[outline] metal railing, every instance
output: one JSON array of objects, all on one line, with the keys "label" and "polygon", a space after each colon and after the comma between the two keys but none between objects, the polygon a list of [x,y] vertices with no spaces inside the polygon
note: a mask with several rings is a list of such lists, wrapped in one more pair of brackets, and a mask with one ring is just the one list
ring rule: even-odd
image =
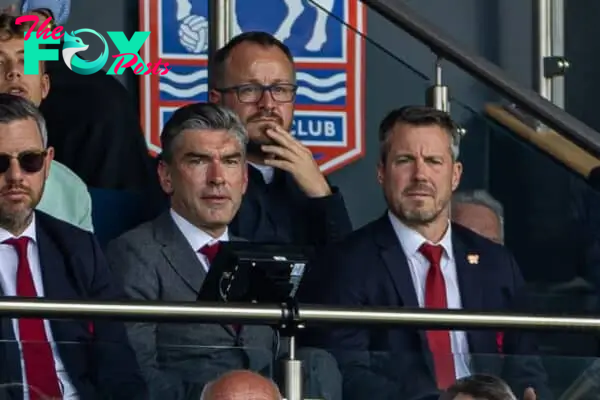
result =
[{"label": "metal railing", "polygon": [[519,329],[579,331],[600,331],[600,318],[581,316],[562,316],[475,312],[468,313],[458,310],[444,310],[373,308],[324,307],[311,305],[299,305],[297,312],[287,304],[277,305],[266,305],[186,302],[94,301],[61,301],[42,299],[23,299],[0,297],[0,317],[33,317],[51,319],[115,319],[129,321],[176,322],[189,323],[217,323],[221,324],[246,323],[270,325],[279,324],[287,325],[294,323],[317,325],[325,324],[342,325],[374,325],[407,326],[431,329]]},{"label": "metal railing", "polygon": [[429,47],[440,57],[453,63],[471,75],[487,84],[511,101],[515,103],[550,127],[586,149],[597,156],[600,156],[600,134],[532,90],[524,88],[509,77],[499,67],[483,58],[467,51],[454,41],[450,35],[442,31],[436,26],[411,9],[405,2],[394,0],[360,0],[389,21]]},{"label": "metal railing", "polygon": [[600,331],[600,318],[553,316],[535,316],[520,314],[480,313],[467,313],[457,310],[395,309],[355,308],[323,308],[318,306],[290,304],[270,305],[184,302],[98,301],[59,301],[42,299],[0,298],[0,317],[33,317],[49,319],[101,319],[182,323],[217,323],[221,324],[248,323],[256,325],[275,325],[289,340],[288,358],[283,362],[285,400],[303,400],[302,373],[302,361],[296,358],[296,332],[307,325],[338,324],[390,326],[406,326],[428,329],[516,329],[539,330]]}]

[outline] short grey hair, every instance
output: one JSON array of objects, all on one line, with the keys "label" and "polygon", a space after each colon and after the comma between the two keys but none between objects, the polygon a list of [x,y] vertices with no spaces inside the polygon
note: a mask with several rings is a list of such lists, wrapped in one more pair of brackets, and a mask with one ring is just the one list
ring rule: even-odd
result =
[{"label": "short grey hair", "polygon": [[48,137],[46,123],[42,114],[36,106],[30,101],[22,97],[6,93],[0,93],[0,123],[5,124],[21,120],[32,119],[34,120],[37,126],[44,148],[46,148],[48,143]]},{"label": "short grey hair", "polygon": [[194,103],[181,107],[175,111],[165,125],[160,136],[162,151],[161,158],[168,163],[172,161],[173,157],[174,145],[177,139],[184,131],[191,130],[225,130],[235,137],[241,147],[243,156],[245,154],[248,137],[246,129],[236,113],[229,109],[220,105],[211,103]]},{"label": "short grey hair", "polygon": [[501,231],[501,240],[504,241],[504,213],[502,204],[486,191],[482,189],[476,189],[474,190],[460,191],[455,193],[452,197],[452,205],[463,204],[471,204],[483,206],[491,210],[499,219]]},{"label": "short grey hair", "polygon": [[451,141],[451,152],[454,162],[458,159],[460,151],[460,144],[462,136],[462,131],[457,123],[451,117],[448,113],[429,106],[413,106],[404,107],[390,111],[384,118],[380,124],[379,129],[380,155],[380,161],[385,163],[390,148],[389,138],[394,127],[398,124],[403,124],[415,126],[425,126],[436,125],[443,129],[449,134]]},{"label": "short grey hair", "polygon": [[474,374],[460,379],[443,393],[439,400],[452,400],[460,394],[468,395],[478,400],[518,400],[506,382],[499,378],[491,375],[481,374]]}]

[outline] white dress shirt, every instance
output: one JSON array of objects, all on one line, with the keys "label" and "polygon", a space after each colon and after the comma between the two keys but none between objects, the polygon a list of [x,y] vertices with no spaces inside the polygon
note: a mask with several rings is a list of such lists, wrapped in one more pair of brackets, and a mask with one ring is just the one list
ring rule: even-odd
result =
[{"label": "white dress shirt", "polygon": [[177,213],[171,208],[170,213],[173,220],[196,254],[206,272],[208,272],[209,264],[207,257],[198,251],[206,245],[211,245],[219,241],[224,242],[229,241],[228,230],[226,229],[222,236],[216,239],[192,224]]},{"label": "white dress shirt", "polygon": [[[427,243],[443,246],[443,250],[441,262],[441,270],[445,280],[448,309],[461,309],[462,307],[454,254],[453,253],[451,225],[450,224],[440,243],[432,243],[426,239],[419,233],[405,225],[389,212],[387,213],[407,259],[419,306],[424,308],[426,279],[430,263],[419,250],[422,244]],[[457,379],[471,375],[469,367],[469,351],[467,337],[465,331],[451,331],[450,334],[452,351],[454,355],[455,370]]]},{"label": "white dress shirt", "polygon": [[[14,246],[1,243],[7,240],[15,237],[11,233],[4,229],[0,228],[0,283],[5,296],[16,296],[18,259],[18,255]],[[36,291],[38,297],[44,297],[44,289],[37,243],[35,219],[35,214],[30,224],[20,237],[28,237],[30,240],[28,246],[27,255]],[[50,344],[59,381],[61,390],[63,395],[63,399],[74,400],[79,399],[75,388],[72,384],[62,362],[55,343],[53,337],[49,321],[44,319],[44,326],[47,338]],[[21,353],[21,365],[22,377],[24,388],[24,400],[28,400],[30,398],[24,366],[24,360]],[[12,319],[12,323],[15,337],[21,350],[21,345],[19,331],[18,319]]]},{"label": "white dress shirt", "polygon": [[248,163],[251,165],[255,168],[260,171],[266,184],[270,184],[273,180],[274,176],[274,168],[270,166],[251,163]]}]

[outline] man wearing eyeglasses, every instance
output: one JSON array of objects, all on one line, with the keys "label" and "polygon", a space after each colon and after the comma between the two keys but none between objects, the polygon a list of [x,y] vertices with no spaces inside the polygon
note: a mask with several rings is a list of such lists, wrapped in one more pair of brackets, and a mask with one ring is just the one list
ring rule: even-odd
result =
[{"label": "man wearing eyeglasses", "polygon": [[[16,17],[3,13],[0,17],[0,93],[9,93],[23,97],[31,101],[38,107],[44,98],[48,95],[50,88],[50,80],[45,71],[44,62],[40,62],[40,69],[38,74],[32,75],[25,75],[23,70],[24,66],[24,35],[30,25],[26,24],[18,25],[14,23]],[[41,201],[38,205],[39,209],[55,217],[89,231],[93,231],[91,215],[91,199],[85,183],[72,171],[67,167],[52,160],[49,178],[46,183],[46,189]]]},{"label": "man wearing eyeglasses", "polygon": [[[47,147],[47,133],[44,118],[34,104],[20,96],[0,93],[0,267],[0,297],[27,297],[74,301],[82,298],[101,301],[118,300],[124,297],[122,290],[111,275],[98,243],[92,234],[34,209],[42,196],[53,156],[53,147]],[[71,321],[53,321],[37,318],[0,318],[0,385],[5,398],[32,400],[55,398],[71,400],[104,398],[119,399],[147,399],[147,390],[133,351],[128,342],[124,325],[116,322],[75,320]]]},{"label": "man wearing eyeglasses", "polygon": [[248,152],[249,168],[249,180],[248,189],[239,212],[230,226],[232,232],[251,241],[292,243],[306,245],[322,245],[340,239],[352,230],[351,224],[342,195],[335,187],[331,187],[313,158],[311,151],[290,134],[297,88],[293,58],[288,47],[269,34],[262,32],[246,32],[234,38],[214,55],[210,69],[211,90],[209,94],[210,101],[221,104],[235,111],[246,126],[249,138]]}]

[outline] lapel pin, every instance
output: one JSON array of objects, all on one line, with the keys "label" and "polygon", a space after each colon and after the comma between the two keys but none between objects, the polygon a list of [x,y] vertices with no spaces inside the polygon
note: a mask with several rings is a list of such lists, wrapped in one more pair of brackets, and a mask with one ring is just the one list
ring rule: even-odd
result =
[{"label": "lapel pin", "polygon": [[479,255],[477,254],[469,254],[468,253],[467,258],[468,263],[473,265],[479,263]]}]

